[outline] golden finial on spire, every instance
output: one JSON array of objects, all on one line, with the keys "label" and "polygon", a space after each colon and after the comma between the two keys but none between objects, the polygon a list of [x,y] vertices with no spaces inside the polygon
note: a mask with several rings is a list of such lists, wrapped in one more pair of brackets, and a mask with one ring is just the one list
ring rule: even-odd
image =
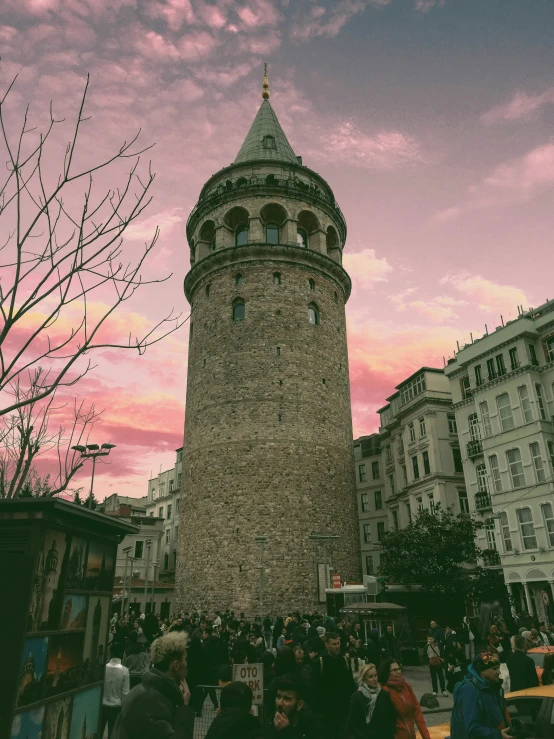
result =
[{"label": "golden finial on spire", "polygon": [[264,100],[268,100],[270,96],[268,79],[267,70],[267,63],[265,63],[264,66],[264,72],[263,89],[262,96]]}]

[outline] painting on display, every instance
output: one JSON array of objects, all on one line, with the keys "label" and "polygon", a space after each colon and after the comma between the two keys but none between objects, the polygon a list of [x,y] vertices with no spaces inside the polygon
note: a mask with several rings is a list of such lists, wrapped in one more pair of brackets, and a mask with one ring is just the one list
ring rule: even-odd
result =
[{"label": "painting on display", "polygon": [[46,705],[43,726],[43,730],[41,739],[69,739],[72,696],[54,701]]},{"label": "painting on display", "polygon": [[19,682],[16,703],[17,706],[22,706],[30,704],[40,700],[42,696],[45,677],[48,648],[48,637],[29,638],[25,640],[22,662],[19,674]]},{"label": "painting on display", "polygon": [[114,549],[113,545],[91,541],[89,544],[86,570],[85,577],[85,589],[90,590],[111,591],[114,572]]},{"label": "painting on display", "polygon": [[54,635],[49,637],[49,644],[46,679],[46,695],[50,696],[65,692],[79,687],[83,671],[82,664],[82,657],[84,637],[83,632]]},{"label": "painting on display", "polygon": [[67,566],[65,585],[66,590],[74,589],[77,590],[84,588],[86,564],[87,544],[86,540],[77,537],[73,537],[71,542]]},{"label": "painting on display", "polygon": [[106,662],[107,634],[111,598],[107,596],[97,596],[90,594],[89,599],[89,606],[87,618],[83,656],[83,678],[85,683],[95,682],[104,679],[104,667]]},{"label": "painting on display", "polygon": [[99,718],[101,691],[101,687],[99,686],[82,692],[75,695],[73,699],[73,705],[70,735],[70,739],[100,739],[99,735]]},{"label": "painting on display", "polygon": [[42,729],[44,713],[44,706],[35,709],[16,714],[12,720],[11,739],[41,739],[42,735]]},{"label": "painting on display", "polygon": [[84,595],[71,595],[65,595],[63,599],[61,620],[60,623],[60,629],[65,630],[85,629],[87,604],[88,598]]},{"label": "painting on display", "polygon": [[42,549],[38,558],[37,567],[34,577],[33,590],[29,620],[28,631],[35,631],[53,629],[57,628],[57,615],[60,598],[60,591],[59,587],[63,561],[66,550],[66,535],[57,531],[47,531],[45,535]]}]

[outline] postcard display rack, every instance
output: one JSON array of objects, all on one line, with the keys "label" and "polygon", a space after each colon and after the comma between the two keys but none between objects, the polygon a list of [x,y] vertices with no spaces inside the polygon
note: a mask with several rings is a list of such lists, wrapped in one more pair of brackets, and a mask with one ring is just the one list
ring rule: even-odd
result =
[{"label": "postcard display rack", "polygon": [[62,500],[41,498],[0,501],[0,632],[3,636],[3,663],[0,678],[0,739],[99,739],[101,706],[110,621],[113,585],[118,544],[126,534],[138,532],[137,527],[120,520]]}]

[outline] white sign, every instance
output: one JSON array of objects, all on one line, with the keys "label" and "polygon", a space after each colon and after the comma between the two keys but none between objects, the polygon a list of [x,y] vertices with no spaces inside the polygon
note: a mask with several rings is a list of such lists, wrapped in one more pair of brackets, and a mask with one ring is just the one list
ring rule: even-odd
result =
[{"label": "white sign", "polygon": [[253,705],[263,705],[263,664],[235,664],[233,667],[233,682],[242,682],[248,685],[251,689],[253,693]]}]

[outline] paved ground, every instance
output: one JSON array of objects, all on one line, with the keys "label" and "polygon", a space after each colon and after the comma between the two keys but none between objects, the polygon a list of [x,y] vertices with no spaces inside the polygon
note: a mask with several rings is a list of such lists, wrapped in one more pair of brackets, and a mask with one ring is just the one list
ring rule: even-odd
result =
[{"label": "paved ground", "polygon": [[[428,667],[410,667],[406,666],[404,669],[404,676],[412,686],[418,700],[421,698],[424,693],[432,692],[432,685]],[[422,709],[427,725],[432,726],[449,722],[451,711],[453,707],[453,700],[451,694],[446,698],[439,694],[437,698],[439,702],[439,709],[434,709],[432,712],[427,709]]]}]

